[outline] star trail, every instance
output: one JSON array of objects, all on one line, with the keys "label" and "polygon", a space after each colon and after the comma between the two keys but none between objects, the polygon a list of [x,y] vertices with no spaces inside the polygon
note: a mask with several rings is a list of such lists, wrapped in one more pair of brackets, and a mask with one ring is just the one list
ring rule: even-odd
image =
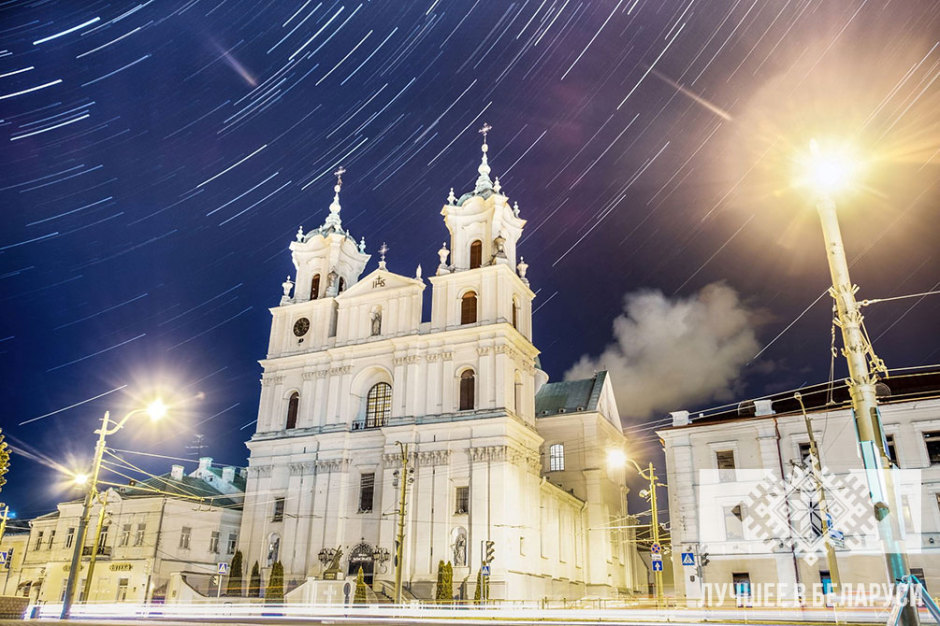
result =
[{"label": "star trail", "polygon": [[[733,397],[755,396],[829,378],[831,302],[819,296],[829,282],[819,225],[807,196],[792,185],[794,156],[815,136],[843,136],[858,144],[869,161],[865,179],[839,208],[858,298],[886,298],[864,310],[878,356],[897,368],[940,363],[940,296],[886,300],[936,290],[938,278],[940,130],[940,6],[927,0],[658,0],[376,1],[314,0],[37,3],[0,1],[0,302],[0,360],[7,440],[61,461],[89,457],[96,423],[104,409],[120,414],[158,387],[178,389],[182,398],[169,431],[145,425],[119,435],[112,445],[179,457],[197,432],[207,436],[210,454],[221,462],[244,465],[246,428],[256,416],[260,368],[281,283],[293,270],[287,248],[298,228],[314,229],[327,218],[336,168],[343,166],[342,223],[373,253],[388,241],[388,269],[412,277],[416,266],[434,267],[446,230],[439,213],[451,187],[458,196],[473,187],[480,156],[479,126],[489,122],[489,165],[527,223],[520,248],[535,292],[534,338],[544,369],[557,381],[583,357],[597,357],[614,340],[613,322],[637,293],[658,293],[665,302],[720,292],[742,310],[755,343],[742,343]],[[54,471],[16,454],[3,498],[23,517],[44,512],[59,499]],[[698,398],[698,409],[733,399],[714,388]],[[627,426],[650,417],[621,406]],[[669,406],[667,398],[652,413],[697,406]]]}]

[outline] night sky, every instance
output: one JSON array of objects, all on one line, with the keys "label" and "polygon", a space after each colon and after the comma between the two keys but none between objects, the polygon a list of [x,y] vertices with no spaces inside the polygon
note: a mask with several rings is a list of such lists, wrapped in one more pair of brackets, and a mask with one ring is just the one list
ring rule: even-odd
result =
[{"label": "night sky", "polygon": [[[389,269],[412,277],[418,264],[430,276],[447,233],[439,213],[452,186],[458,195],[472,188],[480,155],[480,126],[489,122],[490,165],[527,224],[520,247],[535,293],[534,341],[552,381],[610,366],[625,420],[639,450],[651,442],[643,425],[676,409],[700,409],[829,379],[831,306],[821,233],[808,190],[792,182],[810,139],[851,143],[865,163],[854,188],[838,199],[851,270],[862,300],[915,294],[938,289],[940,101],[940,7],[932,0],[536,0],[510,1],[151,0],[139,3],[0,1],[0,370],[3,432],[17,451],[2,498],[23,518],[46,512],[68,493],[62,471],[87,464],[102,411],[120,416],[161,392],[175,405],[168,423],[136,420],[108,442],[113,448],[191,459],[194,433],[204,434],[204,453],[223,463],[245,465],[245,441],[253,432],[271,314],[292,265],[287,247],[300,225],[315,229],[327,216],[336,167],[343,165],[342,224],[373,253],[387,241]],[[867,327],[879,355],[894,369],[940,362],[940,297],[924,295],[866,307]],[[124,455],[143,469],[166,471],[169,458]]]}]

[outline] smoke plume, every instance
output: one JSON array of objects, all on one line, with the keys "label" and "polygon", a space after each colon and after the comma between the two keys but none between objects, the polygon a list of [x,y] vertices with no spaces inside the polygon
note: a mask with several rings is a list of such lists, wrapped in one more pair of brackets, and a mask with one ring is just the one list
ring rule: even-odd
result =
[{"label": "smoke plume", "polygon": [[597,358],[585,354],[565,375],[566,379],[588,378],[597,370],[609,370],[620,414],[627,420],[689,407],[693,403],[716,399],[730,399],[735,382],[741,368],[759,349],[754,330],[754,313],[741,302],[736,291],[724,283],[714,283],[704,287],[699,293],[687,299],[669,299],[658,291],[645,291],[627,294],[624,300],[624,312],[613,322],[613,340]]}]

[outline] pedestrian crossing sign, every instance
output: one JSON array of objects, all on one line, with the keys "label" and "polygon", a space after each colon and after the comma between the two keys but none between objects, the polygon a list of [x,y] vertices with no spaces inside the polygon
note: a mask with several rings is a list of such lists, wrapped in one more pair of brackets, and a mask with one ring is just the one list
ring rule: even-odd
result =
[{"label": "pedestrian crossing sign", "polygon": [[7,551],[0,551],[0,565],[7,564],[9,555]]},{"label": "pedestrian crossing sign", "polygon": [[223,575],[227,575],[229,572],[229,564],[227,563],[222,562],[218,563],[218,574]]},{"label": "pedestrian crossing sign", "polygon": [[693,552],[683,552],[681,555],[682,566],[695,566],[695,560]]}]

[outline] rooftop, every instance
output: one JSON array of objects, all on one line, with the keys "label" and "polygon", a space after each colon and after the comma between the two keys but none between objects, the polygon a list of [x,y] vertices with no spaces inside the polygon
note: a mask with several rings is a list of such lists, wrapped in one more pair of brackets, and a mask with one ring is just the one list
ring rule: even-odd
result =
[{"label": "rooftop", "polygon": [[541,417],[571,412],[590,411],[596,410],[604,382],[607,376],[607,371],[596,372],[593,378],[544,384],[539,390],[535,399],[536,407],[536,417]]},{"label": "rooftop", "polygon": [[[831,411],[850,408],[851,400],[845,379],[821,383],[740,402],[735,405],[726,405],[713,412],[690,416],[691,424],[661,428],[664,432],[675,428],[687,428],[742,420],[759,419],[801,414],[801,407],[794,394],[799,392],[807,412]],[[887,406],[911,401],[940,398],[940,365],[920,368],[907,368],[890,372],[879,380],[876,385],[879,404]],[[769,410],[758,411],[758,402],[765,408],[769,406]]]}]

